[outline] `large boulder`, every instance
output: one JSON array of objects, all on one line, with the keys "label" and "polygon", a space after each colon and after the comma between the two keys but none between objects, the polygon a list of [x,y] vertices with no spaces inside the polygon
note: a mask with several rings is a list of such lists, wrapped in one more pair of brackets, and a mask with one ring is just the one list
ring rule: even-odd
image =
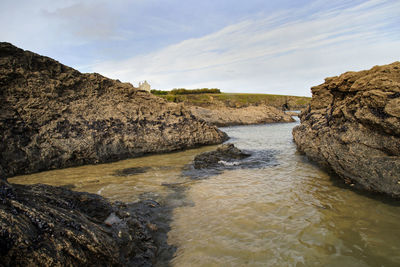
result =
[{"label": "large boulder", "polygon": [[293,129],[293,136],[299,150],[305,153],[308,157],[317,162],[332,169],[348,183],[360,186],[368,190],[389,194],[394,197],[400,197],[400,62],[396,62],[389,65],[381,66],[376,66],[369,70],[357,72],[348,72],[336,77],[327,78],[323,84],[312,88],[313,97],[309,108],[301,113],[301,124]]},{"label": "large boulder", "polygon": [[250,156],[250,154],[244,152],[234,146],[234,144],[229,143],[218,146],[216,150],[202,153],[198,155],[194,158],[193,164],[195,169],[210,168],[217,166],[222,162],[220,161],[227,162],[235,162],[233,161],[246,158]]},{"label": "large boulder", "polygon": [[50,58],[20,49],[8,43],[0,43],[0,177],[7,177],[51,169],[113,161],[145,154],[165,152],[205,145],[220,143],[227,139],[226,134],[203,121],[196,118],[182,106],[167,102],[129,84],[106,78],[98,74],[83,74]]}]

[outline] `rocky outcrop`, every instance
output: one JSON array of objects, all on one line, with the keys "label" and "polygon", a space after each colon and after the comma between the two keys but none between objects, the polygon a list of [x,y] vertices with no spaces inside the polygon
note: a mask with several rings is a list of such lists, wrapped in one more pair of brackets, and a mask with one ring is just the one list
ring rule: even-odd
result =
[{"label": "rocky outcrop", "polygon": [[225,126],[240,125],[262,124],[265,123],[288,122],[293,122],[294,120],[290,115],[274,107],[268,106],[252,106],[240,108],[218,107],[206,108],[194,106],[191,106],[190,109],[193,114],[197,117],[202,119],[208,123],[214,125],[221,127]]},{"label": "rocky outcrop", "polygon": [[347,182],[372,191],[385,193],[395,197],[400,197],[400,61],[389,65],[374,67],[370,70],[357,72],[348,72],[336,77],[327,78],[324,84],[311,88],[313,96],[310,107],[301,114],[301,125],[293,129],[293,136],[299,150],[303,152],[311,159],[331,168]]},{"label": "rocky outcrop", "polygon": [[202,153],[198,155],[194,158],[193,165],[195,169],[207,168],[214,167],[222,162],[228,162],[228,163],[239,159],[243,159],[249,157],[250,155],[236,148],[233,144],[229,143],[230,144],[225,144],[218,146],[217,150]]},{"label": "rocky outcrop", "polygon": [[[157,227],[149,221],[150,217],[145,215],[149,213],[151,209],[157,209],[158,203],[153,202],[130,204],[117,203],[112,204],[98,195],[71,191],[63,188],[44,185],[35,185],[29,186],[8,184],[4,181],[0,181],[0,266],[153,266],[158,245],[154,242],[153,234]],[[141,213],[138,209],[139,204],[146,209]]]},{"label": "rocky outcrop", "polygon": [[203,145],[220,143],[227,139],[226,134],[196,118],[184,107],[173,103],[169,103],[144,91],[139,90],[130,84],[109,79],[97,74],[83,74],[50,58],[41,56],[18,48],[8,43],[0,43],[0,178],[64,167],[113,161],[125,158],[138,156],[148,153],[166,152]]}]

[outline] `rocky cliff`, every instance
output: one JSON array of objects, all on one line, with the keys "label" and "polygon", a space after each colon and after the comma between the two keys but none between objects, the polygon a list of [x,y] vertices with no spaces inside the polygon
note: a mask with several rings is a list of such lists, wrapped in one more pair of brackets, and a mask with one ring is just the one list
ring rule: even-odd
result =
[{"label": "rocky cliff", "polygon": [[169,103],[146,92],[141,91],[129,84],[106,78],[98,74],[83,74],[50,58],[41,56],[18,48],[8,43],[0,43],[0,177],[7,177],[45,170],[79,165],[113,161],[125,158],[138,156],[148,153],[166,152],[203,145],[220,143],[228,138],[224,133],[202,121],[197,119],[185,108],[173,103]]},{"label": "rocky cliff", "polygon": [[348,72],[336,77],[327,78],[323,84],[312,88],[313,97],[309,108],[301,114],[301,125],[293,129],[293,136],[299,150],[303,152],[313,160],[332,169],[348,183],[360,186],[368,190],[389,194],[394,197],[400,197],[400,61],[389,65],[374,67],[370,70],[357,72]]}]

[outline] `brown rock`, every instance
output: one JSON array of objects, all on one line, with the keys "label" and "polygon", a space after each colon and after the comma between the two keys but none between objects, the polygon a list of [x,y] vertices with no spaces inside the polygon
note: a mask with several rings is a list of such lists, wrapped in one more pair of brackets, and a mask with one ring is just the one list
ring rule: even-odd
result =
[{"label": "brown rock", "polygon": [[[64,188],[44,185],[11,185],[2,180],[0,186],[0,266],[151,266],[155,261],[158,245],[151,234],[152,228],[147,225],[149,217],[140,214],[152,213],[154,209],[146,203],[126,204],[111,203],[98,195],[79,192],[74,192]],[[107,222],[111,216],[122,212],[129,215],[122,218],[114,219],[111,223]],[[137,212],[139,207],[144,212]]]},{"label": "brown rock", "polygon": [[400,81],[400,62],[396,62],[389,65],[373,67],[370,71],[348,72],[337,77],[327,78],[324,84],[312,88],[313,97],[309,108],[301,114],[301,125],[296,127],[293,131],[293,136],[299,150],[303,152],[309,157],[323,165],[328,166],[347,181],[351,181],[357,185],[369,190],[388,194],[394,197],[400,197]]},{"label": "brown rock", "polygon": [[195,169],[198,169],[214,167],[219,164],[220,161],[227,161],[229,162],[233,160],[242,159],[246,158],[250,156],[250,154],[244,152],[234,146],[234,144],[229,143],[218,146],[217,150],[202,153],[198,155],[194,158],[193,164]]},{"label": "brown rock", "polygon": [[399,118],[400,116],[400,98],[396,98],[389,101],[385,106],[385,107],[384,111],[389,114],[395,117]]},{"label": "brown rock", "polygon": [[264,123],[287,122],[291,122],[295,121],[290,115],[274,107],[270,106],[250,106],[241,108],[219,107],[205,108],[193,106],[189,108],[193,114],[197,117],[207,122],[207,123],[221,127],[225,126],[240,125],[262,124]]},{"label": "brown rock", "polygon": [[0,177],[7,177],[50,169],[112,161],[138,156],[148,153],[160,153],[203,145],[220,143],[227,139],[226,135],[213,126],[197,119],[185,108],[173,103],[169,103],[146,92],[138,90],[130,84],[112,80],[95,73],[83,74],[50,58],[41,56],[18,48],[8,43],[0,43]]}]

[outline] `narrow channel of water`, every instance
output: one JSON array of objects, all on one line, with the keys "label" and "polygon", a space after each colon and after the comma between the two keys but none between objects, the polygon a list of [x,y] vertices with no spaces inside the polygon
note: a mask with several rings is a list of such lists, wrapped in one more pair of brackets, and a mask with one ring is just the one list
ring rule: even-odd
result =
[{"label": "narrow channel of water", "polygon": [[297,123],[249,126],[240,126],[223,128],[236,146],[252,153],[252,158],[236,163],[234,168],[219,172],[211,171],[199,174],[187,167],[196,154],[214,149],[209,147],[161,155],[156,155],[106,164],[51,171],[12,178],[9,182],[22,183],[44,183],[61,186],[68,186],[74,190],[98,193],[113,200],[134,201],[144,198],[150,198],[173,208],[171,230],[168,235],[168,242],[178,248],[171,262],[173,266],[380,266],[400,266],[400,202],[359,193],[342,186],[341,182],[311,163],[297,152],[290,132]]}]

